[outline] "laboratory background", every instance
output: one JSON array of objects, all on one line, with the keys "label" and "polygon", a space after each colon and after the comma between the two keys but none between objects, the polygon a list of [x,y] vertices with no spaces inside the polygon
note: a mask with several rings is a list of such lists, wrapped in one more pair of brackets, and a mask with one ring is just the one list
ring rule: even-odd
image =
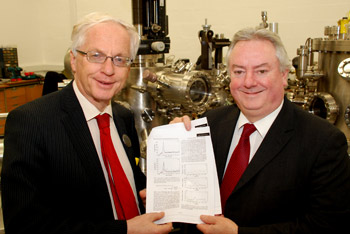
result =
[{"label": "laboratory background", "polygon": [[[103,0],[96,1],[85,0],[1,0],[0,31],[0,158],[2,162],[4,128],[8,112],[19,106],[65,86],[73,77],[70,70],[68,53],[71,41],[70,36],[73,26],[82,16],[95,11],[108,13],[135,25],[141,37],[141,44],[138,55],[131,68],[130,76],[124,89],[114,100],[133,110],[141,147],[140,167],[146,174],[146,140],[152,128],[169,122],[172,118],[186,114],[194,118],[199,117],[207,110],[234,103],[229,92],[229,75],[227,74],[225,54],[235,32],[246,27],[259,27],[266,28],[279,34],[287,50],[292,66],[288,80],[288,86],[285,91],[287,98],[307,111],[326,119],[343,131],[350,143],[350,0],[306,0],[269,0],[265,1],[255,0],[238,1],[228,0]],[[4,233],[1,214],[0,219],[0,233]]]}]

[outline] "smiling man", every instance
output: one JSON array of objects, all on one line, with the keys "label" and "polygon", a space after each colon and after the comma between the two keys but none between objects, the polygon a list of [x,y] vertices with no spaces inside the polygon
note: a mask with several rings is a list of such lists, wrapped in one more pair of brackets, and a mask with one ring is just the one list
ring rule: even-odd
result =
[{"label": "smiling man", "polygon": [[[284,97],[284,88],[287,84],[287,77],[290,66],[288,56],[278,35],[265,29],[248,28],[237,32],[234,37],[227,56],[229,73],[231,77],[230,90],[236,104],[215,109],[205,113],[210,127],[220,186],[223,216],[202,216],[203,223],[196,227],[204,233],[220,234],[239,233],[349,233],[349,227],[346,223],[350,216],[350,170],[347,141],[343,133],[325,120],[308,113]],[[175,118],[173,122],[184,122],[187,129],[190,128],[189,117]]]},{"label": "smiling man", "polygon": [[5,146],[1,180],[2,203],[5,229],[6,233],[40,233],[44,234],[79,233],[113,234],[120,233],[168,233],[173,228],[171,224],[157,225],[152,222],[163,217],[165,213],[144,214],[143,198],[138,193],[145,188],[145,177],[135,162],[135,157],[139,157],[139,144],[132,113],[128,110],[112,101],[113,96],[121,90],[129,74],[130,66],[139,46],[139,36],[132,26],[105,14],[93,13],[86,16],[72,29],[71,65],[75,80],[60,91],[48,95],[20,107],[9,113],[6,123],[4,144]]},{"label": "smiling man", "polygon": [[271,41],[261,40],[250,40],[248,41],[241,41],[235,45],[229,57],[230,59],[230,65],[231,78],[230,89],[233,97],[241,111],[246,115],[250,122],[255,122],[263,118],[271,113],[279,107],[283,103],[284,87],[287,86],[288,66],[288,60],[282,62],[286,63],[281,66],[278,60],[274,46]]}]

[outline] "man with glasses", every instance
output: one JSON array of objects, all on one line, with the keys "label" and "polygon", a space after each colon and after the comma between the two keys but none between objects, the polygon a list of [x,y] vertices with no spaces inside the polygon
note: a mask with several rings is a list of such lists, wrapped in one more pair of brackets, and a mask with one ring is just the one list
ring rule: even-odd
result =
[{"label": "man with glasses", "polygon": [[81,22],[74,26],[72,34],[71,65],[75,80],[59,92],[52,93],[20,107],[9,113],[6,124],[4,145],[5,144],[1,183],[4,221],[6,233],[94,233],[98,234],[109,233],[167,233],[171,231],[172,224],[157,225],[152,222],[163,217],[164,213],[142,214],[144,210],[143,203],[144,199],[145,177],[135,163],[135,158],[139,156],[139,145],[133,117],[130,111],[112,101],[113,96],[122,89],[130,71],[130,66],[139,46],[139,36],[133,27],[108,15],[93,13],[86,16]]}]

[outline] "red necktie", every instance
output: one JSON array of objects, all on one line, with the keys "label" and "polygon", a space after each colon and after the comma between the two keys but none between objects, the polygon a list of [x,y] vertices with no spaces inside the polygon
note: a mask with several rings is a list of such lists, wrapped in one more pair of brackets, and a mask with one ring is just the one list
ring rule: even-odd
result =
[{"label": "red necktie", "polygon": [[105,114],[96,116],[97,121],[100,131],[101,150],[105,166],[108,173],[109,181],[113,197],[116,210],[118,216],[118,220],[127,220],[139,215],[139,213],[134,194],[127,178],[121,165],[116,152],[113,145],[110,133],[110,121],[109,116],[106,112]]},{"label": "red necktie", "polygon": [[233,191],[235,187],[246,168],[248,164],[250,152],[250,146],[249,137],[256,129],[253,124],[245,124],[244,127],[243,132],[237,145],[232,155],[226,170],[220,189],[221,197],[222,209],[224,212],[225,205],[228,198]]}]

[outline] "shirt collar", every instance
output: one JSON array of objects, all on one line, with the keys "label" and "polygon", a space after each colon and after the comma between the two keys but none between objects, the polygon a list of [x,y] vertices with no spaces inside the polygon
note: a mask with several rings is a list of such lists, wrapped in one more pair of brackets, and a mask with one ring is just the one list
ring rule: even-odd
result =
[{"label": "shirt collar", "polygon": [[89,120],[94,119],[97,115],[107,113],[112,117],[113,115],[111,104],[108,105],[103,112],[101,112],[90,102],[88,100],[80,91],[75,81],[73,81],[73,87],[74,91],[83,110],[85,117],[86,121],[91,121]]},{"label": "shirt collar", "polygon": [[[284,101],[283,99],[281,103],[273,112],[261,119],[253,123],[255,126],[259,134],[264,138],[266,135],[272,124],[277,117],[277,116],[282,108]],[[241,129],[242,126],[247,123],[250,123],[248,119],[246,117],[241,111],[240,114],[237,124],[238,129]]]}]

